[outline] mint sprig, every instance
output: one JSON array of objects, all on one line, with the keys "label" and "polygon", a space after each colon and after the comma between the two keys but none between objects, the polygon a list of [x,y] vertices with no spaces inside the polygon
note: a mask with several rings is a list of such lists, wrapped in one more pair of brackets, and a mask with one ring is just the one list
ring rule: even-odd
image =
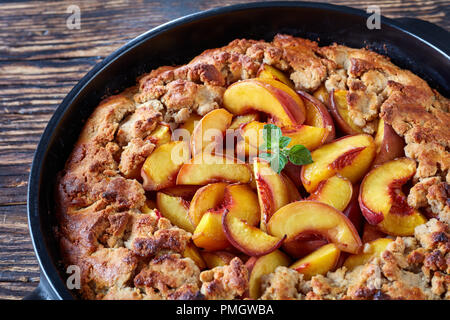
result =
[{"label": "mint sprig", "polygon": [[305,146],[298,144],[290,148],[287,148],[292,139],[286,136],[283,136],[280,128],[273,124],[265,124],[263,130],[263,142],[260,147],[261,152],[259,157],[269,162],[274,171],[279,174],[284,168],[288,161],[296,165],[303,165],[313,163],[310,151]]}]

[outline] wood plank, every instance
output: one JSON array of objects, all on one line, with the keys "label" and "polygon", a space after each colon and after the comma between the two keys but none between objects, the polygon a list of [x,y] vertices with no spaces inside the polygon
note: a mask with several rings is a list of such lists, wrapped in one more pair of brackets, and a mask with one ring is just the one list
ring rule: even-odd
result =
[{"label": "wood plank", "polygon": [[[14,2],[3,4],[0,19],[0,44],[0,55],[1,59],[30,59],[37,60],[58,58],[103,57],[130,39],[147,30],[175,18],[201,10],[245,2],[241,0],[223,1],[215,0],[211,1],[201,0],[194,3],[186,1],[151,1],[133,2],[133,6],[127,1],[84,1],[80,1],[81,19],[81,29],[67,29],[66,20],[70,15],[66,12],[68,6],[74,3],[69,1],[51,2],[38,1],[28,2]],[[444,0],[434,1],[407,1],[382,0],[375,3],[381,8],[382,14],[392,18],[411,16],[424,19],[438,24],[448,29],[450,25],[448,14],[448,1]],[[340,4],[362,9],[374,4],[371,0],[362,1],[350,0],[337,2]]]},{"label": "wood plank", "polygon": [[26,192],[29,169],[36,146],[43,131],[55,109],[65,96],[82,76],[90,70],[100,59],[94,58],[66,59],[51,59],[40,61],[23,61],[11,63],[0,62],[0,95],[1,99],[0,108],[0,159],[0,205],[10,203],[22,203],[26,201]]},{"label": "wood plank", "polygon": [[[0,283],[31,282],[37,283],[39,280],[39,270],[32,245],[28,229],[26,214],[26,203],[20,205],[0,206]],[[0,298],[3,292],[0,289]],[[0,288],[3,286],[0,284]]]},{"label": "wood plank", "polygon": [[20,300],[34,290],[37,286],[39,282],[4,282],[0,281],[0,299]]},{"label": "wood plank", "polygon": [[[50,115],[65,96],[78,81],[96,64],[101,60],[97,58],[82,58],[69,60],[59,59],[53,59],[38,61],[16,61],[12,62],[0,61],[0,95],[1,99],[0,108],[1,113],[9,114],[28,115],[45,114]],[[15,119],[1,117],[2,130],[5,121],[13,125]]]}]

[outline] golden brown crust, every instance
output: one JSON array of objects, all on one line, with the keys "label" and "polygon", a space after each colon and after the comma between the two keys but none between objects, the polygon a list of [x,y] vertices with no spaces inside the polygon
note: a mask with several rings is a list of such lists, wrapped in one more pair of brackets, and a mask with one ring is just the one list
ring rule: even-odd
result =
[{"label": "golden brown crust", "polygon": [[[323,84],[329,92],[333,89],[348,90],[349,115],[364,132],[373,133],[380,116],[406,141],[405,154],[418,162],[418,168],[408,200],[409,204],[448,224],[450,220],[449,186],[450,102],[428,86],[426,82],[408,71],[400,69],[383,56],[365,49],[354,49],[338,45],[319,47],[316,42],[287,35],[276,35],[272,42],[238,39],[222,48],[207,50],[184,66],[159,68],[139,78],[137,86],[104,100],[88,119],[57,183],[56,194],[59,225],[58,234],[63,262],[80,266],[82,277],[81,297],[89,299],[195,299],[205,297],[209,299],[240,299],[248,288],[248,271],[237,257],[228,265],[200,273],[193,261],[180,256],[191,237],[190,233],[173,226],[155,210],[145,215],[141,211],[147,198],[140,180],[140,167],[156,146],[147,138],[162,120],[174,127],[183,122],[194,112],[201,115],[220,107],[226,87],[235,81],[256,77],[262,63],[271,65],[286,73],[297,88],[311,93]],[[381,258],[351,272],[344,269],[305,281],[295,272],[282,266],[263,280],[263,299],[385,299],[448,298],[449,272],[448,231],[442,223],[433,220],[416,230],[416,238],[399,238]]]},{"label": "golden brown crust", "polygon": [[249,277],[247,268],[237,256],[230,261],[229,265],[217,267],[210,270],[204,271],[200,274],[200,281],[202,282],[201,293],[209,300],[230,300],[240,298],[248,289],[248,283]]},{"label": "golden brown crust", "polygon": [[134,279],[134,285],[138,288],[144,290],[146,295],[152,299],[166,299],[175,300],[180,299],[184,300],[189,299],[194,299],[199,296],[199,275],[200,271],[191,259],[181,258],[181,256],[176,254],[163,254],[154,258]]},{"label": "golden brown crust", "polygon": [[303,276],[296,271],[295,270],[283,267],[278,267],[274,272],[267,275],[263,276],[261,287],[263,292],[261,299],[266,300],[293,300],[300,299],[302,296],[298,287],[297,288],[297,284],[301,283]]}]

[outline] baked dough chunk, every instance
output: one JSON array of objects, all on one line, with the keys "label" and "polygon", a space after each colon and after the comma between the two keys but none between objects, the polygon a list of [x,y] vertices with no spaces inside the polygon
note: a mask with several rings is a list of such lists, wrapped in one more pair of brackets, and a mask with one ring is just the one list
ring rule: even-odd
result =
[{"label": "baked dough chunk", "polygon": [[191,259],[182,258],[179,254],[161,254],[152,260],[134,279],[134,283],[137,288],[144,290],[148,298],[153,299],[167,299],[174,300],[179,299],[183,300],[192,299],[196,299],[200,297],[199,290],[199,278],[200,270]]},{"label": "baked dough chunk", "polygon": [[179,228],[172,226],[169,220],[163,218],[155,217],[151,214],[133,214],[131,228],[127,241],[125,242],[125,246],[134,252],[136,255],[144,258],[153,256],[159,252],[170,251],[180,253],[184,251],[189,240],[190,240],[191,234]]},{"label": "baked dough chunk", "polygon": [[102,248],[86,258],[84,262],[88,267],[87,275],[83,284],[85,286],[84,294],[91,298],[100,299],[107,293],[109,288],[113,287],[120,288],[125,286],[132,278],[138,262],[137,260],[130,251],[124,248]]},{"label": "baked dough chunk", "polygon": [[369,133],[373,133],[375,128],[372,121],[377,119],[381,107],[384,102],[391,94],[389,84],[397,84],[413,88],[422,95],[424,103],[430,103],[434,95],[433,91],[429,87],[426,82],[421,79],[407,70],[403,70],[391,63],[388,58],[371,51],[364,49],[354,49],[335,44],[331,46],[321,48],[320,52],[327,58],[335,63],[336,68],[329,71],[329,75],[325,82],[325,86],[328,91],[334,90],[348,90],[347,96],[347,100],[349,107],[349,114],[356,125],[362,128]]},{"label": "baked dough chunk", "polygon": [[217,267],[210,270],[205,271],[200,274],[200,279],[202,283],[201,292],[207,300],[227,300],[238,299],[245,293],[248,288],[248,270],[240,259],[237,256],[230,261],[229,265]]},{"label": "baked dough chunk", "polygon": [[261,297],[262,300],[300,300],[304,298],[299,287],[299,285],[303,283],[303,275],[292,269],[280,266],[276,268],[275,272],[263,276],[261,287],[263,293]]}]

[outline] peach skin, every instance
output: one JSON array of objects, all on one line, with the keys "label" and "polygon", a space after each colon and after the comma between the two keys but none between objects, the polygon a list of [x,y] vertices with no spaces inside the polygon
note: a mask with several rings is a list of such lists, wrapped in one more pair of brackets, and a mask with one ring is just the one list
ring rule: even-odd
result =
[{"label": "peach skin", "polygon": [[291,203],[283,207],[273,214],[267,225],[267,229],[270,234],[279,238],[287,235],[287,242],[303,234],[314,233],[320,235],[337,246],[340,250],[351,253],[358,253],[362,245],[361,240],[355,228],[345,215],[329,205],[315,201],[304,200]]}]

